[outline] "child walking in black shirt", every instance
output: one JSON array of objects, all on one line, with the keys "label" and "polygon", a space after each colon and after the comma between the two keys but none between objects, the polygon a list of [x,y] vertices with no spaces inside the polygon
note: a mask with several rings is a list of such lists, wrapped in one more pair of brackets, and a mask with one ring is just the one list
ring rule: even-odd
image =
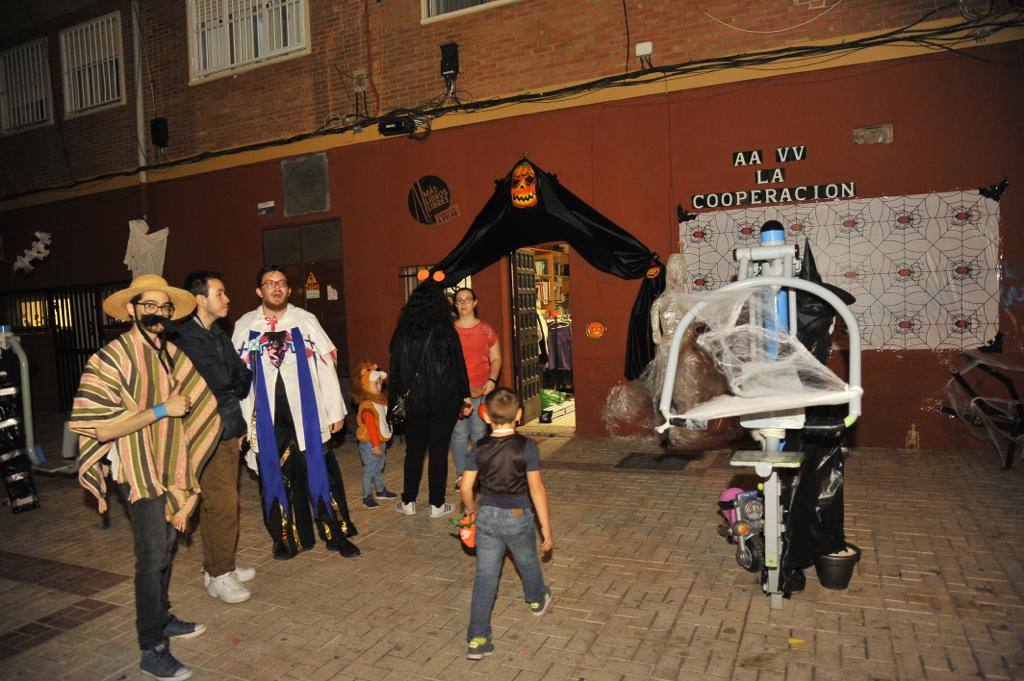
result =
[{"label": "child walking in black shirt", "polygon": [[[533,614],[539,616],[546,612],[551,602],[550,589],[545,585],[536,547],[534,508],[540,524],[542,539],[541,549],[547,553],[554,546],[545,487],[541,477],[537,444],[516,432],[515,424],[522,415],[518,395],[507,388],[496,388],[485,399],[484,420],[493,427],[492,434],[478,441],[475,453],[470,452],[462,480],[461,493],[466,513],[475,514],[477,567],[474,584],[469,628],[467,659],[478,660],[493,653],[494,646],[491,640],[491,615],[497,592],[506,549],[511,552],[523,580],[524,598]],[[478,477],[480,482],[480,497],[474,501],[474,488]]]}]

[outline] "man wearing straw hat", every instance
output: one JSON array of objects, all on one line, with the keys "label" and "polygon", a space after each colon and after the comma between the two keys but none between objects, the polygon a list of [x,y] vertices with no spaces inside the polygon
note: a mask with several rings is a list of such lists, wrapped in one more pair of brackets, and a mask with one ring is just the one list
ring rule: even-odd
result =
[{"label": "man wearing straw hat", "polygon": [[195,298],[188,291],[168,286],[164,278],[152,274],[137,276],[129,287],[110,295],[102,304],[107,316],[132,323],[130,329],[99,350],[88,360],[72,409],[70,429],[79,435],[78,482],[98,499],[99,512],[107,511],[105,478],[108,471],[127,504],[134,542],[136,621],[143,673],[155,678],[178,681],[192,677],[192,671],[174,658],[169,649],[169,638],[191,638],[204,632],[207,626],[181,620],[171,613],[168,595],[173,551],[178,532],[184,531],[199,494],[198,473],[205,460],[216,448],[221,427],[216,400],[189,359],[164,337],[172,319],[188,316],[195,306]]}]

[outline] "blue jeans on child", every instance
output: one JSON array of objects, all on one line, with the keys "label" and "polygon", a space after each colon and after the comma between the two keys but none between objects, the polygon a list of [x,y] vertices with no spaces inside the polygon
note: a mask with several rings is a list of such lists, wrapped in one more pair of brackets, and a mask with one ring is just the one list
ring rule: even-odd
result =
[{"label": "blue jeans on child", "polygon": [[498,589],[506,548],[510,550],[523,580],[524,600],[528,603],[543,601],[547,590],[544,581],[537,550],[537,539],[533,511],[525,509],[506,509],[490,506],[482,506],[477,509],[476,520],[476,551],[477,565],[472,597],[471,614],[467,640],[477,637],[491,637],[491,616]]},{"label": "blue jeans on child", "polygon": [[477,441],[487,435],[487,424],[479,417],[479,407],[486,396],[482,395],[472,399],[473,408],[470,415],[457,421],[452,434],[451,445],[457,476],[461,476],[465,469],[467,454],[471,449],[475,450]]},{"label": "blue jeans on child", "polygon": [[373,444],[368,441],[359,441],[358,446],[363,466],[362,487],[364,498],[372,495],[374,491],[373,487],[376,486],[376,491],[381,493],[385,488],[382,474],[386,461],[387,442],[381,442],[381,455],[376,457],[373,452]]}]

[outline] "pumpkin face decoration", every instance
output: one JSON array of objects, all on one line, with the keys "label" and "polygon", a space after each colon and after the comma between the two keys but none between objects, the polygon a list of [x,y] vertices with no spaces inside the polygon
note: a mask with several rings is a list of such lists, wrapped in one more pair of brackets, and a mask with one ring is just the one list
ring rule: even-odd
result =
[{"label": "pumpkin face decoration", "polygon": [[532,166],[526,161],[516,166],[512,173],[511,196],[512,205],[517,208],[531,208],[537,205],[538,199],[536,174]]}]

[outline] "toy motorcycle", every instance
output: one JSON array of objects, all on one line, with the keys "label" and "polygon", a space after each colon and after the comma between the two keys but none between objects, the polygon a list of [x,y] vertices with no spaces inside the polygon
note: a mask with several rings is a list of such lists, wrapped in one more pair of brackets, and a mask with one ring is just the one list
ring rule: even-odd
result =
[{"label": "toy motorcycle", "polygon": [[727,539],[730,544],[736,544],[736,559],[739,565],[749,572],[758,573],[764,566],[765,552],[764,533],[764,503],[760,490],[746,491],[740,488],[732,487],[725,490],[719,497],[719,514],[722,518],[722,522],[717,529],[718,533]]}]

